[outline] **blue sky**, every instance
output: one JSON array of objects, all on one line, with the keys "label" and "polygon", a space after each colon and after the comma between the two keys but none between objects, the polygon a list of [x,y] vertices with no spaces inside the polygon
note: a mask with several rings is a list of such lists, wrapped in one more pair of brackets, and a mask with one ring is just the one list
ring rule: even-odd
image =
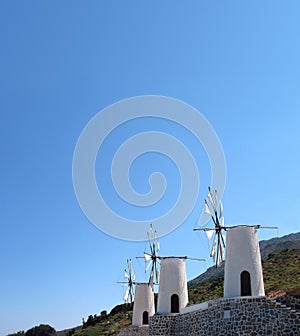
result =
[{"label": "blue sky", "polygon": [[[122,288],[115,282],[121,279],[126,259],[141,254],[146,244],[123,241],[108,236],[90,224],[77,203],[72,184],[72,158],[76,142],[84,126],[99,111],[118,100],[133,96],[153,94],[175,97],[195,107],[207,118],[219,136],[225,153],[227,166],[227,183],[223,201],[227,224],[247,223],[279,226],[279,236],[300,230],[299,136],[300,112],[300,5],[298,1],[225,1],[153,2],[135,1],[4,1],[0,1],[0,68],[1,122],[0,143],[1,163],[0,308],[0,335],[27,329],[41,323],[49,323],[58,330],[81,324],[81,319],[122,302]],[[182,226],[161,240],[161,253],[207,258],[207,263],[186,262],[189,279],[203,272],[212,262],[208,259],[209,250],[205,237],[192,231],[202,203],[200,199],[197,208]],[[203,199],[210,180],[203,160],[200,198]],[[169,187],[177,189],[178,174],[171,172]],[[276,236],[278,232],[260,230],[262,240]],[[139,279],[143,280],[143,262],[136,260],[136,268]]]}]

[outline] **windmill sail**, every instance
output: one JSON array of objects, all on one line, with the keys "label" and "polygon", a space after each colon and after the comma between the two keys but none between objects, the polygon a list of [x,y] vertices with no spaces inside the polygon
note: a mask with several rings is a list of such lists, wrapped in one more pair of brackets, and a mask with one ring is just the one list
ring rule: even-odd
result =
[{"label": "windmill sail", "polygon": [[215,210],[215,202],[214,201],[211,193],[208,194],[208,199],[210,203],[214,210]]},{"label": "windmill sail", "polygon": [[147,273],[151,266],[151,263],[148,263],[147,267],[146,265],[145,273]]},{"label": "windmill sail", "polygon": [[123,298],[124,302],[127,302],[128,301],[129,293],[129,288],[127,288],[125,294]]},{"label": "windmill sail", "polygon": [[210,255],[215,263],[217,268],[220,265],[224,258],[225,241],[223,231],[227,231],[224,223],[223,210],[223,206],[218,196],[217,190],[209,187],[208,190],[209,192],[205,201],[205,207],[204,212],[210,215],[211,219],[214,224],[214,228],[200,228],[194,230],[204,230],[206,234],[209,244],[213,237],[212,249],[211,250]]},{"label": "windmill sail", "polygon": [[151,259],[151,254],[149,254],[145,252],[144,253],[144,257],[146,262],[150,261]]},{"label": "windmill sail", "polygon": [[220,212],[219,213],[220,217],[224,219],[223,214],[223,207],[222,202],[220,202],[220,206],[219,210]]},{"label": "windmill sail", "polygon": [[210,230],[206,230],[205,232],[207,236],[208,242],[210,242],[212,237],[214,233],[214,230],[212,229]]},{"label": "windmill sail", "polygon": [[212,213],[207,203],[205,201],[205,213],[211,215],[212,215]]},{"label": "windmill sail", "polygon": [[216,245],[216,235],[213,242],[212,250],[211,248],[210,258],[211,257],[212,257],[214,261],[215,259]]}]

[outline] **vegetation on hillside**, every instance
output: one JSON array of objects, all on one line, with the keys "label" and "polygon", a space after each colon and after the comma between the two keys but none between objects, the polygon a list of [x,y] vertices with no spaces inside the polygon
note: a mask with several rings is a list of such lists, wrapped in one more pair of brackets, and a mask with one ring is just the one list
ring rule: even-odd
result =
[{"label": "vegetation on hillside", "polygon": [[[288,293],[292,295],[300,295],[300,249],[295,248],[290,250],[286,249],[278,253],[270,254],[263,262],[263,270],[266,295],[269,297],[274,297]],[[61,336],[116,336],[122,328],[131,324],[132,312],[132,305],[128,304],[121,304],[112,309],[110,313],[103,311],[98,315],[91,315],[83,322],[81,327],[72,329],[62,332],[56,333],[56,335]],[[189,304],[199,303],[218,298],[223,297],[223,276],[219,274],[217,276],[209,279],[200,286],[189,289]],[[30,329],[26,333],[20,332],[11,336],[55,336],[55,330],[48,328],[46,333],[39,333],[41,326]]]},{"label": "vegetation on hillside", "polygon": [[123,304],[115,306],[109,314],[105,314],[102,312],[99,316],[95,315],[94,316],[90,315],[86,321],[84,321],[81,329],[76,331],[73,335],[76,336],[87,336],[118,335],[119,331],[126,326],[131,325],[132,313],[132,304]]},{"label": "vegetation on hillside", "polygon": [[25,332],[24,331],[20,331],[17,333],[9,335],[7,336],[55,336],[56,334],[56,330],[52,327],[48,325],[42,324],[41,325],[34,327],[30,329]]},{"label": "vegetation on hillside", "polygon": [[191,304],[195,304],[219,298],[223,296],[223,277],[220,277],[213,279],[210,281],[201,286],[195,288],[189,289],[189,305]]},{"label": "vegetation on hillside", "polygon": [[275,297],[282,294],[286,292],[295,295],[300,295],[300,249],[295,249],[289,250],[288,249],[276,254],[269,254],[268,258],[263,262],[263,266],[264,282],[265,287],[266,295],[270,297]]},{"label": "vegetation on hillside", "polygon": [[[276,297],[287,292],[293,295],[300,295],[300,249],[294,249],[290,250],[286,249],[276,254],[269,254],[266,260],[262,262],[263,268],[263,273],[266,296],[271,297]],[[223,295],[223,289],[224,277],[221,275],[210,280],[198,287],[189,289],[189,304],[195,304],[222,297]]]}]

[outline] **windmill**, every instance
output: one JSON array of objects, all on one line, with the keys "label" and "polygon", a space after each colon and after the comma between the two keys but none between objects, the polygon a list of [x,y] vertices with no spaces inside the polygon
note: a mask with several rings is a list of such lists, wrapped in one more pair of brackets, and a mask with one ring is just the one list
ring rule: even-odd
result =
[{"label": "windmill", "polygon": [[224,223],[223,208],[222,203],[217,194],[217,190],[208,187],[209,194],[205,200],[205,208],[204,212],[210,216],[214,224],[214,228],[194,228],[195,231],[200,230],[205,231],[209,242],[213,239],[210,255],[213,259],[217,268],[219,267],[221,263],[224,259],[225,243],[225,231],[238,227],[252,227],[256,229],[278,229],[278,227],[274,226],[249,225],[245,225],[229,226],[225,227]]},{"label": "windmill", "polygon": [[125,303],[132,303],[134,298],[134,294],[135,276],[134,270],[133,268],[131,259],[127,259],[127,268],[125,268],[124,273],[124,277],[125,281],[119,282],[117,283],[122,283],[124,287],[127,287],[124,295],[123,299]]},{"label": "windmill", "polygon": [[151,269],[150,272],[149,281],[149,285],[153,286],[154,284],[158,284],[159,276],[159,271],[158,266],[160,262],[160,258],[158,254],[158,253],[160,249],[160,245],[158,241],[157,240],[157,232],[153,227],[151,223],[149,232],[147,232],[148,241],[150,250],[150,252],[144,252],[144,256],[142,257],[136,257],[139,258],[143,258],[145,261],[145,273],[148,273],[149,269]]},{"label": "windmill", "polygon": [[139,258],[143,258],[145,261],[145,274],[146,272],[147,274],[150,269],[150,274],[148,284],[152,286],[152,288],[154,284],[158,284],[160,271],[159,270],[160,264],[162,259],[176,258],[179,259],[201,261],[205,261],[205,259],[194,258],[186,257],[188,256],[180,257],[165,257],[159,256],[160,245],[158,241],[157,240],[157,231],[154,229],[152,224],[150,224],[150,229],[148,233],[147,231],[148,240],[150,251],[150,253],[145,251],[143,257],[136,257]]},{"label": "windmill", "polygon": [[222,231],[226,231],[226,227],[224,226],[223,207],[221,201],[220,201],[216,190],[209,187],[208,189],[209,191],[207,198],[205,200],[205,208],[204,212],[209,215],[210,215],[212,220],[214,224],[214,228],[196,228],[193,230],[200,230],[205,231],[209,242],[213,240],[210,256],[214,261],[217,268],[224,259],[225,244],[224,235]]}]

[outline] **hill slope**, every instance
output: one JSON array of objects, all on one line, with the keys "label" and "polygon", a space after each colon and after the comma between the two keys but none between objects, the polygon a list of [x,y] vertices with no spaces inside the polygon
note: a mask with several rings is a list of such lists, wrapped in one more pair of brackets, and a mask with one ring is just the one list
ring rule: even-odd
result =
[{"label": "hill slope", "polygon": [[[273,238],[269,240],[264,240],[259,242],[260,245],[261,255],[263,261],[267,259],[269,254],[275,254],[287,249],[291,250],[294,249],[300,249],[300,232],[294,233],[278,238]],[[224,278],[224,264],[223,262],[219,268],[212,266],[205,272],[194,279],[188,282],[189,288],[194,288],[204,284],[208,281],[211,281],[212,279],[216,279],[220,277]]]},{"label": "hill slope", "polygon": [[[268,258],[262,261],[263,269],[263,273],[266,296],[275,298],[286,293],[293,295],[300,295],[300,248],[294,249],[286,249],[274,254],[269,254]],[[189,287],[189,299],[190,304],[199,303],[218,298],[223,296],[223,287],[224,277],[217,272],[213,277],[206,281],[204,281],[202,277],[201,281],[203,281],[202,285],[196,285],[192,282],[193,287]]]}]

